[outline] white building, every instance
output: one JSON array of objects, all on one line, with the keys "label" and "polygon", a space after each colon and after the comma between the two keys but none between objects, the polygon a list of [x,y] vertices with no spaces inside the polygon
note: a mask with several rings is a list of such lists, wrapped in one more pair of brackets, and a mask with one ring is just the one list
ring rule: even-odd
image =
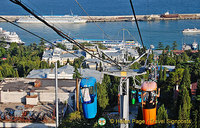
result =
[{"label": "white building", "polygon": [[73,63],[74,59],[80,58],[78,57],[84,56],[84,55],[76,51],[71,51],[67,52],[59,48],[55,48],[55,49],[52,50],[52,49],[44,51],[43,55],[42,60],[48,62],[49,64],[54,63],[57,61],[61,61],[60,62],[61,65],[65,65],[67,62],[68,59],[71,63],[72,61]]}]

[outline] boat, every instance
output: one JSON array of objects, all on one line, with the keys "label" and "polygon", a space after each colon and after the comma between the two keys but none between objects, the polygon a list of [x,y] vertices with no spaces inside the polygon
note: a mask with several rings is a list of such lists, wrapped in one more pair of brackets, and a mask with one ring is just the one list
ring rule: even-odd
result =
[{"label": "boat", "polygon": [[[85,23],[88,21],[84,19],[83,19],[76,15],[65,15],[61,16],[38,16],[41,18],[45,20],[50,23]],[[18,23],[43,23],[37,19],[33,16],[24,16],[26,17],[22,17],[15,21]]]},{"label": "boat", "polygon": [[189,29],[185,29],[181,32],[186,33],[200,33],[200,29],[194,28],[195,29],[191,29],[187,28]]},{"label": "boat", "polygon": [[168,12],[165,13],[160,16],[162,18],[178,18],[179,16],[179,14],[171,14]]},{"label": "boat", "polygon": [[16,42],[18,44],[24,44],[24,43],[19,37],[16,33],[17,32],[11,32],[3,30],[3,28],[0,28],[0,41],[2,41],[8,43]]},{"label": "boat", "polygon": [[137,47],[141,47],[140,43],[136,41],[130,40],[126,41],[120,40],[106,40],[102,42],[103,45],[107,47],[124,47],[122,46],[133,48]]}]

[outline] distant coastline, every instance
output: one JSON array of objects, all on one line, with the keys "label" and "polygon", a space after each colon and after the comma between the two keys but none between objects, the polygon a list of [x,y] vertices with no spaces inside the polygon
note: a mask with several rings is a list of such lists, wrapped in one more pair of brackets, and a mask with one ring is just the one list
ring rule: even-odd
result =
[{"label": "distant coastline", "polygon": [[[200,19],[200,13],[196,13],[194,14],[164,14],[160,14],[144,15],[138,15],[136,16],[139,21],[151,21],[168,20],[178,20],[195,19]],[[134,21],[134,19],[133,15],[120,15],[118,16],[89,16],[91,17],[85,16],[78,16],[81,17],[83,19],[87,20],[87,22],[122,22],[126,21],[129,22]],[[11,21],[14,22],[20,18],[28,17],[28,15],[1,15],[1,16],[6,18]],[[5,22],[4,20],[0,19],[0,22]]]}]

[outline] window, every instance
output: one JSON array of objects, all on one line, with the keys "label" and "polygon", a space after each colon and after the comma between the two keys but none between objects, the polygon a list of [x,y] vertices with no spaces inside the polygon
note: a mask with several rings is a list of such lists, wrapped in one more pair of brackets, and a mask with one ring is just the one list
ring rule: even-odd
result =
[{"label": "window", "polygon": [[142,101],[143,99],[143,104],[144,106],[143,107],[147,109],[155,108],[156,102],[156,95],[157,97],[156,91],[143,91],[143,97]]}]

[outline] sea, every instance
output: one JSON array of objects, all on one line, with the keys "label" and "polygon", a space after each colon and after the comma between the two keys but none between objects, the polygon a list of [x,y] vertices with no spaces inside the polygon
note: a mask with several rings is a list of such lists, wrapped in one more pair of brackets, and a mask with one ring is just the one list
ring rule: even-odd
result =
[{"label": "sea", "polygon": [[[170,20],[168,21],[139,21],[139,25],[144,43],[145,46],[148,47],[152,44],[156,47],[160,41],[165,45],[169,45],[171,46],[174,41],[176,41],[180,50],[183,43],[191,43],[195,41],[200,44],[200,34],[183,34],[182,31],[188,28],[200,28],[200,20]],[[135,23],[136,22],[97,22],[95,23],[73,24],[56,24],[54,25],[63,31],[63,32],[67,33],[70,37],[78,39],[101,39],[122,40],[123,36],[123,29],[125,29],[124,33],[125,40],[136,40],[141,43]],[[168,11],[173,14],[177,13],[182,14],[200,13],[200,0],[137,0],[133,0],[133,4],[137,15],[141,15],[162,14]],[[20,0],[25,4],[35,11],[38,15],[74,15],[85,16],[85,13],[74,0]],[[132,12],[129,0],[77,0],[82,7],[89,15],[94,16],[104,16],[127,15],[132,15]],[[63,39],[54,32],[49,28],[42,24],[17,24],[34,33],[39,35],[52,42],[56,40]],[[11,31],[15,31],[26,44],[27,46],[31,43],[39,43],[41,40],[20,29],[16,27],[11,24],[5,22],[1,22],[0,25],[4,30]],[[10,0],[1,0],[0,5],[0,15],[30,15],[20,7],[10,2]],[[96,24],[97,24],[103,29],[101,30],[99,29]],[[102,31],[102,30],[109,36],[107,37]]]}]

